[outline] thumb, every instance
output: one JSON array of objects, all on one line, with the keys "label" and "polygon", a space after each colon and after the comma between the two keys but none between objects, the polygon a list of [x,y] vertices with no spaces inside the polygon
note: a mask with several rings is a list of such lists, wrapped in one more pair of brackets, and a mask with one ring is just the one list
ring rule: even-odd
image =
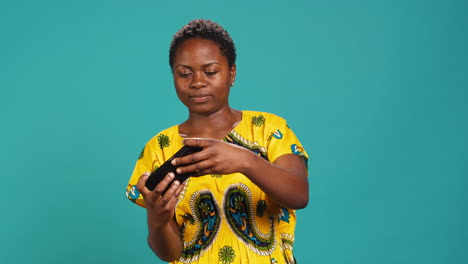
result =
[{"label": "thumb", "polygon": [[151,192],[145,185],[148,178],[150,174],[150,172],[144,172],[140,177],[137,184],[137,188],[140,193],[144,196],[145,196]]}]

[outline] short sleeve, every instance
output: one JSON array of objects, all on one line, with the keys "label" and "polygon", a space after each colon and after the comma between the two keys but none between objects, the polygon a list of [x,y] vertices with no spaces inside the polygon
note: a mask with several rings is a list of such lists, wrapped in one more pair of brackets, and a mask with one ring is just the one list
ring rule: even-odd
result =
[{"label": "short sleeve", "polygon": [[137,161],[126,189],[126,197],[135,204],[145,207],[143,196],[139,192],[137,189],[137,183],[142,174],[146,172],[153,172],[180,148],[182,144],[182,140],[178,136],[178,130],[176,126],[174,126],[159,133],[149,140],[143,149]]},{"label": "short sleeve", "polygon": [[137,189],[137,185],[138,181],[142,174],[146,172],[150,172],[154,171],[159,164],[156,154],[152,150],[150,145],[148,142],[143,149],[137,161],[133,172],[126,189],[126,197],[131,201],[140,206],[145,207],[144,201],[142,196]]},{"label": "short sleeve", "polygon": [[270,134],[267,139],[268,145],[268,161],[273,162],[278,158],[283,155],[288,154],[293,154],[299,156],[303,161],[307,169],[308,163],[308,155],[297,137],[292,130],[287,124],[286,121],[281,119],[281,122],[278,122],[278,124],[271,124],[269,130]]}]

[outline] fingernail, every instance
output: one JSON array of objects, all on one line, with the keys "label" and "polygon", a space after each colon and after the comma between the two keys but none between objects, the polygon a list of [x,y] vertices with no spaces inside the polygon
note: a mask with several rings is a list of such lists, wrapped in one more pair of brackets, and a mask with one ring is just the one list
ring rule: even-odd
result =
[{"label": "fingernail", "polygon": [[174,178],[175,174],[174,176],[174,173],[170,172],[168,175],[170,179]]},{"label": "fingernail", "polygon": [[180,184],[179,181],[174,181],[174,186],[178,186]]},{"label": "fingernail", "polygon": [[171,162],[172,165],[176,165],[177,161],[176,163],[176,159],[173,159]]},{"label": "fingernail", "polygon": [[183,171],[179,168],[176,169],[177,173],[181,174],[182,172]]}]

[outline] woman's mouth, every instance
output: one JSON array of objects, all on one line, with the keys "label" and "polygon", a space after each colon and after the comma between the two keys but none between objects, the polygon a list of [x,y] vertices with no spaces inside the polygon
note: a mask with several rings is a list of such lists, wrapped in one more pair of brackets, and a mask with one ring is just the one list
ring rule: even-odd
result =
[{"label": "woman's mouth", "polygon": [[191,99],[196,103],[201,103],[206,102],[209,98],[211,96],[204,94],[199,95],[191,96]]}]

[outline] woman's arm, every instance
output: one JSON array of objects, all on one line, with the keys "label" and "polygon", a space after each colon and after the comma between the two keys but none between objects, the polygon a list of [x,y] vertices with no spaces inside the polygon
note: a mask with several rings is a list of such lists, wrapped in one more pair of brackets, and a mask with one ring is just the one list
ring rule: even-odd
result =
[{"label": "woman's arm", "polygon": [[173,164],[191,164],[177,169],[177,173],[196,172],[194,176],[199,176],[209,174],[228,174],[236,172],[242,173],[248,177],[271,198],[280,204],[291,209],[300,209],[305,207],[308,203],[308,187],[307,172],[303,162],[299,157],[293,154],[286,154],[281,156],[271,163],[245,148],[228,143],[220,140],[200,138],[184,139],[184,145],[203,147],[202,151],[194,154],[179,158],[173,160]]},{"label": "woman's arm", "polygon": [[246,160],[244,169],[243,167],[240,172],[247,176],[271,198],[280,204],[287,208],[294,209],[301,209],[306,207],[308,203],[309,189],[306,169],[302,160],[297,156],[293,154],[286,154],[281,156],[271,163],[251,152],[251,157]]},{"label": "woman's arm", "polygon": [[181,238],[180,232],[174,216],[175,207],[177,203],[179,195],[185,186],[177,181],[174,181],[171,186],[164,195],[161,195],[174,177],[173,173],[167,174],[165,178],[151,192],[145,185],[149,175],[148,171],[139,178],[137,187],[139,191],[143,196],[147,212],[147,220],[149,233],[148,236],[148,244],[153,251],[161,260],[170,262],[176,260],[181,256],[183,244]]},{"label": "woman's arm", "polygon": [[150,247],[161,260],[169,262],[173,261],[179,258],[181,254],[182,250],[182,242],[179,229],[177,224],[174,218],[166,225],[160,226],[154,224],[158,217],[151,217],[149,212],[148,214],[148,227],[149,231],[148,238],[148,243]]}]

